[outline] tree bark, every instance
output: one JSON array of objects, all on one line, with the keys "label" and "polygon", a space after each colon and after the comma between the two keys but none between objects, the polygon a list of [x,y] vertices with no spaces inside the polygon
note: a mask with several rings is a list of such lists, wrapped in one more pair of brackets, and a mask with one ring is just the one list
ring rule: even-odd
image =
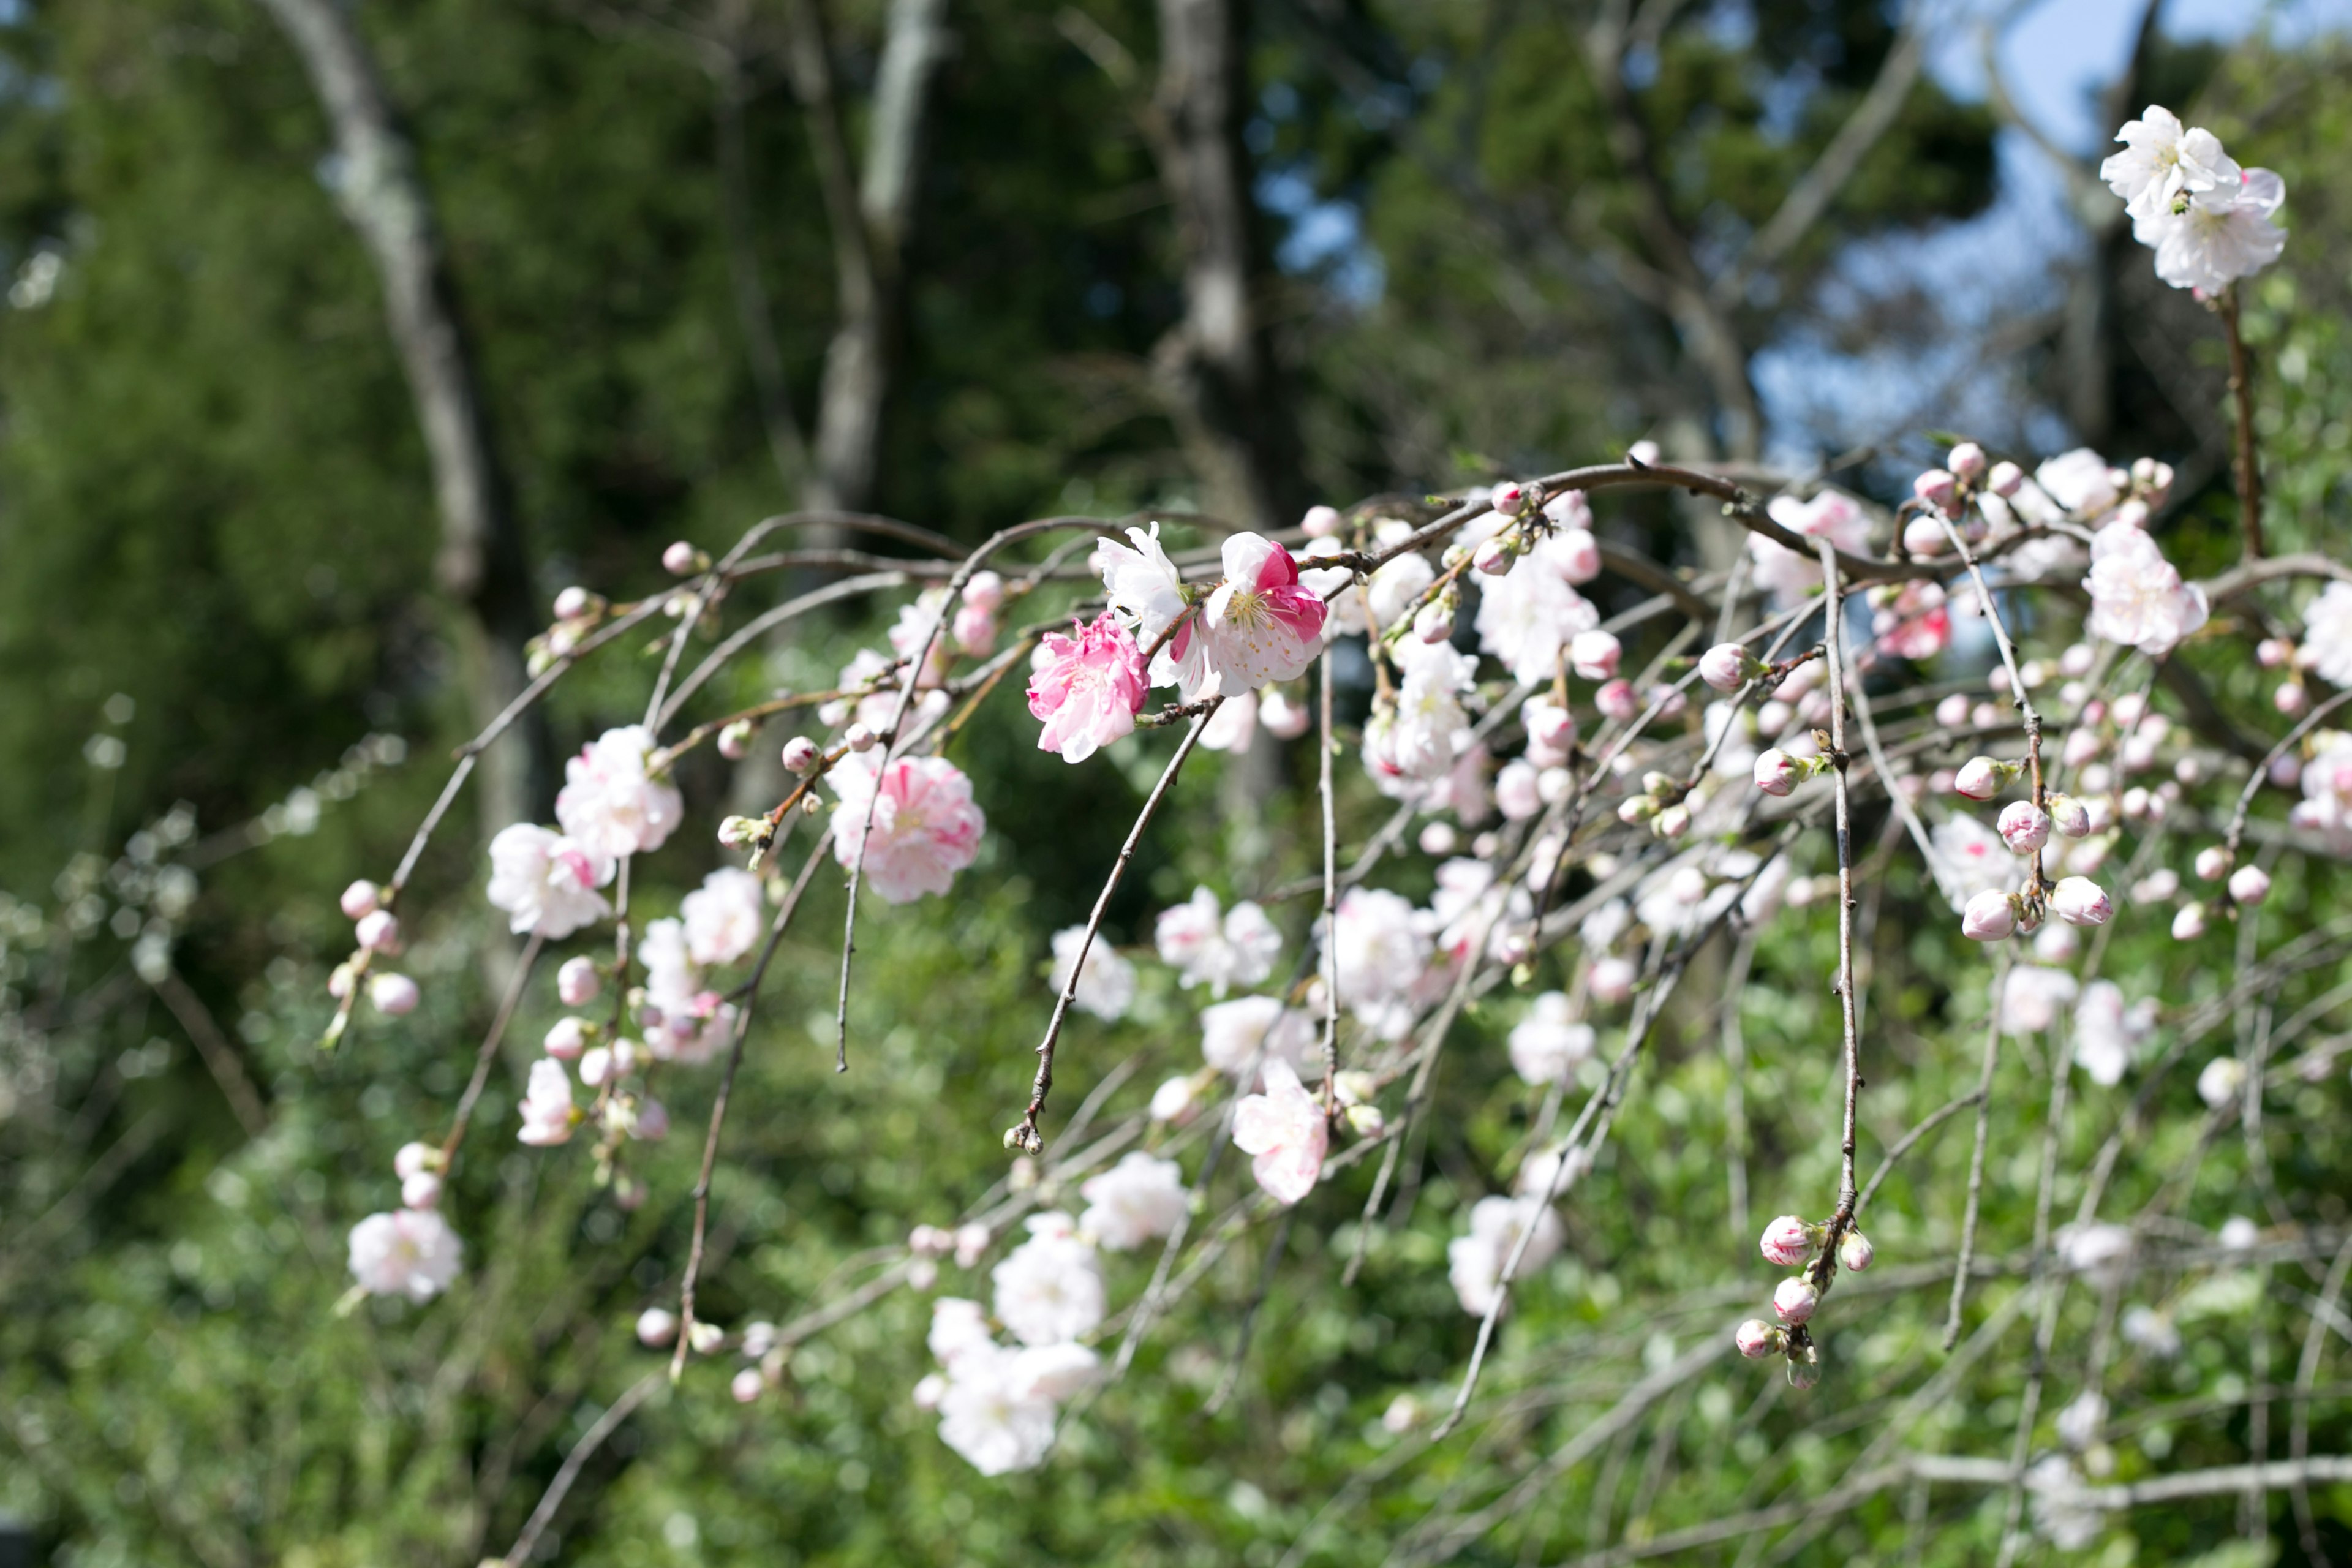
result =
[{"label": "tree bark", "polygon": [[1294,524],[1308,500],[1295,417],[1255,297],[1262,278],[1248,158],[1243,137],[1248,93],[1238,0],[1159,0],[1162,65],[1154,101],[1161,173],[1177,213],[1186,314],[1155,351],[1156,373],[1194,469],[1207,490],[1207,510],[1263,532]]},{"label": "tree bark", "polygon": [[[537,627],[527,554],[506,474],[499,463],[472,353],[460,321],[427,192],[364,41],[348,14],[331,0],[261,0],[299,53],[330,123],[341,168],[338,199],[371,253],[383,287],[389,329],[417,411],[432,465],[441,534],[435,572],[440,590],[458,607],[461,661],[476,721],[487,724],[526,683],[524,645]],[[531,816],[546,795],[551,773],[546,729],[534,710],[482,759],[484,835]]]}]

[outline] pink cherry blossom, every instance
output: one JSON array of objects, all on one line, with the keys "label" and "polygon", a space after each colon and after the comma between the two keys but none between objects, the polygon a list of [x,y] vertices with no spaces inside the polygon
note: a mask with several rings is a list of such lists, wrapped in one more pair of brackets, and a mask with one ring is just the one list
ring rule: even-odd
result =
[{"label": "pink cherry blossom", "polygon": [[2007,895],[1995,890],[1984,890],[1970,896],[1963,910],[1963,933],[1974,941],[1985,942],[2005,940],[2017,930],[2017,917]]},{"label": "pink cherry blossom", "polygon": [[1735,1345],[1740,1354],[1748,1359],[1761,1359],[1778,1352],[1782,1344],[1782,1331],[1760,1320],[1749,1319],[1739,1324],[1735,1331]]},{"label": "pink cherry blossom", "polygon": [[1767,1226],[1759,1239],[1759,1250],[1766,1260],[1780,1267],[1793,1267],[1807,1260],[1816,1241],[1816,1228],[1797,1215],[1780,1215]]},{"label": "pink cherry blossom", "polygon": [[1243,1098],[1235,1108],[1232,1134],[1234,1145],[1253,1156],[1253,1173],[1260,1186],[1285,1205],[1296,1205],[1316,1186],[1328,1147],[1328,1131],[1320,1106],[1306,1089],[1296,1070],[1286,1060],[1268,1060],[1262,1072],[1267,1091]]},{"label": "pink cherry blossom", "polygon": [[[973,863],[985,826],[985,816],[974,801],[971,780],[954,763],[940,757],[907,757],[889,761],[881,770],[878,793],[873,763],[837,765],[828,776],[840,796],[834,817],[835,858],[845,868],[856,865],[861,841],[865,847],[864,876],[877,894],[889,903],[906,903],[925,894],[945,894],[956,872]],[[871,833],[865,830],[870,804]]]},{"label": "pink cherry blossom", "polygon": [[688,955],[696,964],[709,966],[731,963],[751,952],[765,927],[762,886],[758,877],[739,868],[723,868],[709,873],[699,889],[681,900],[680,914]]},{"label": "pink cherry blossom", "polygon": [[566,784],[557,796],[556,815],[565,835],[590,857],[608,860],[658,849],[682,820],[682,801],[677,790],[646,771],[656,743],[650,731],[641,725],[609,730],[566,763]]},{"label": "pink cherry blossom", "polygon": [[519,1141],[529,1145],[548,1146],[566,1142],[572,1135],[575,1110],[569,1076],[558,1059],[543,1056],[532,1063],[526,1094],[520,1106],[522,1123],[518,1134]]},{"label": "pink cherry blossom", "polygon": [[2093,602],[2084,627],[2094,637],[2136,647],[2152,656],[2161,656],[2205,624],[2209,612],[2202,587],[2184,584],[2179,571],[2166,561],[2153,540],[2142,530],[2118,521],[2093,535],[2090,572],[2083,583]]},{"label": "pink cherry blossom", "polygon": [[1201,614],[1202,630],[1210,641],[1217,665],[1243,687],[1300,678],[1320,651],[1326,608],[1320,597],[1299,582],[1297,565],[1286,548],[1252,532],[1228,535],[1222,551],[1226,581],[1210,595]]},{"label": "pink cherry blossom", "polygon": [[1147,694],[1146,665],[1132,634],[1108,610],[1090,626],[1075,626],[1076,637],[1047,633],[1042,640],[1046,661],[1034,672],[1027,693],[1031,714],[1044,722],[1037,747],[1060,753],[1066,763],[1081,763],[1101,747],[1131,732]]},{"label": "pink cherry blossom", "polygon": [[559,940],[610,914],[610,905],[596,889],[611,879],[616,862],[593,853],[579,842],[542,826],[516,823],[499,831],[489,846],[492,871],[486,897],[492,905],[510,914],[510,930]]},{"label": "pink cherry blossom", "polygon": [[461,1268],[463,1244],[438,1210],[404,1209],[373,1215],[355,1225],[349,1237],[349,1267],[359,1288],[373,1295],[405,1295],[413,1302],[423,1303],[445,1290]]}]

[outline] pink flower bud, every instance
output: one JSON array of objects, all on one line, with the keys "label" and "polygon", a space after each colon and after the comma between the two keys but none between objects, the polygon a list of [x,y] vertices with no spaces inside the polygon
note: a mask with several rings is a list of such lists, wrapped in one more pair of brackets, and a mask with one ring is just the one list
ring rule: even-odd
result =
[{"label": "pink flower bud", "polygon": [[2300,782],[2303,769],[2301,759],[2289,752],[2273,759],[2268,770],[2268,780],[2273,786],[2284,790],[2295,789]]},{"label": "pink flower bud", "polygon": [[1969,698],[1964,693],[1952,693],[1940,700],[1933,711],[1937,725],[1949,729],[1961,727],[1967,723],[1970,703]]},{"label": "pink flower bud", "polygon": [[1794,1267],[1809,1259],[1816,1238],[1816,1227],[1798,1216],[1781,1215],[1770,1222],[1764,1229],[1759,1239],[1759,1251],[1766,1260],[1779,1267]]},{"label": "pink flower bud", "polygon": [[2295,656],[2295,647],[2291,641],[2282,638],[2266,638],[2259,643],[2256,651],[2258,662],[2263,668],[2275,668],[2287,665]]},{"label": "pink flower bud", "polygon": [[765,1383],[759,1369],[747,1367],[738,1371],[730,1381],[730,1389],[731,1396],[740,1404],[750,1404],[757,1401],[764,1392]]},{"label": "pink flower bud", "polygon": [[1454,611],[1442,598],[1423,606],[1416,614],[1412,627],[1414,636],[1426,644],[1437,644],[1448,640],[1452,635]]},{"label": "pink flower bud", "polygon": [[2242,906],[2259,905],[2266,898],[2272,885],[2270,876],[2259,867],[2250,865],[2240,868],[2231,874],[2228,882],[2228,890],[2233,901]]},{"label": "pink flower bud", "polygon": [[1983,448],[1975,442],[1962,442],[1953,447],[1948,456],[1948,468],[1957,478],[1965,481],[1973,481],[1984,476],[1988,468],[1988,458]]},{"label": "pink flower bud", "polygon": [[1505,480],[1495,486],[1489,496],[1489,505],[1498,512],[1515,511],[1526,497],[1526,488],[1519,481]]},{"label": "pink flower bud", "polygon": [[2063,836],[2073,838],[2085,837],[2091,830],[2090,812],[2086,805],[2074,797],[2062,794],[2053,794],[2046,798],[2052,826]]},{"label": "pink flower bud", "polygon": [[844,731],[843,742],[850,752],[862,753],[871,750],[877,742],[877,738],[870,727],[862,722],[854,722]]},{"label": "pink flower bud", "polygon": [[1632,996],[1636,974],[1634,966],[1629,960],[1615,956],[1605,956],[1593,962],[1588,972],[1588,991],[1595,1000],[1605,1005],[1622,1004]]},{"label": "pink flower bud", "polygon": [[562,1059],[575,1059],[581,1057],[591,1036],[591,1026],[577,1016],[567,1016],[554,1022],[543,1038],[543,1048],[547,1055]]},{"label": "pink flower bud", "polygon": [[407,975],[386,972],[373,975],[369,984],[369,999],[377,1010],[389,1016],[402,1016],[413,1011],[418,1004],[421,994],[417,983]]},{"label": "pink flower bud", "polygon": [[1568,527],[1560,530],[1554,537],[1550,560],[1553,566],[1570,583],[1581,584],[1598,575],[1602,567],[1597,540],[1587,528]]},{"label": "pink flower bud", "polygon": [[1741,1323],[1735,1331],[1735,1343],[1740,1354],[1748,1359],[1762,1359],[1780,1352],[1784,1331],[1758,1319],[1750,1319]]},{"label": "pink flower bud", "polygon": [[1616,812],[1619,819],[1630,826],[1638,826],[1656,816],[1662,808],[1655,796],[1643,794],[1631,796],[1620,803]]},{"label": "pink flower bud", "polygon": [[2084,877],[2074,876],[2061,879],[2052,890],[2049,900],[2050,909],[2069,924],[2078,926],[2097,926],[2105,924],[2113,915],[2113,906],[2108,895],[2100,885]]},{"label": "pink flower bud", "polygon": [[567,1006],[582,1006],[595,999],[601,991],[601,979],[593,961],[583,954],[568,960],[558,969],[557,988],[560,1000]]},{"label": "pink flower bud", "polygon": [[582,1085],[592,1089],[602,1088],[614,1074],[613,1051],[607,1047],[598,1047],[585,1051],[580,1058],[578,1071]]},{"label": "pink flower bud", "polygon": [[1653,834],[1662,839],[1671,841],[1679,839],[1686,834],[1690,826],[1691,815],[1689,808],[1682,805],[1675,805],[1660,811],[1651,823]]},{"label": "pink flower bud", "polygon": [[1620,679],[1603,684],[1595,694],[1595,704],[1605,717],[1620,721],[1630,721],[1641,711],[1640,700],[1630,681]]},{"label": "pink flower bud", "polygon": [[997,633],[994,612],[985,607],[967,603],[959,607],[952,624],[952,638],[958,649],[970,657],[982,658],[992,650]]},{"label": "pink flower bud", "polygon": [[1319,505],[1309,508],[1301,522],[1302,531],[1307,538],[1317,539],[1338,536],[1343,527],[1343,518],[1336,509],[1327,505]]},{"label": "pink flower bud", "polygon": [[588,614],[594,602],[593,595],[583,586],[572,585],[565,588],[557,595],[553,603],[553,615],[559,620],[574,620]]},{"label": "pink flower bud", "polygon": [[1955,476],[1947,469],[1934,468],[1923,472],[1915,479],[1913,490],[1917,499],[1948,514],[1955,510],[1958,494]]},{"label": "pink flower bud", "polygon": [[1562,756],[1575,738],[1575,721],[1570,711],[1544,700],[1532,700],[1523,706],[1522,715],[1527,726],[1530,746],[1555,756]]},{"label": "pink flower bud", "polygon": [[2028,856],[2039,851],[2047,841],[2053,825],[2049,814],[2029,801],[2016,801],[2004,807],[1997,818],[1997,828],[2003,841],[2015,855]]},{"label": "pink flower bud", "polygon": [[967,583],[961,597],[963,605],[992,614],[1001,607],[1004,595],[1004,583],[1001,575],[995,572],[984,570],[974,574]]},{"label": "pink flower bud", "polygon": [[1934,519],[1927,517],[1914,517],[1905,524],[1902,538],[1904,548],[1908,554],[1919,558],[1930,558],[1941,553],[1948,546],[1948,541],[1945,527]]},{"label": "pink flower bud", "polygon": [[2273,694],[2273,706],[2283,716],[2297,717],[2310,706],[2308,689],[2298,680],[2291,680],[2281,685]]},{"label": "pink flower bud", "polygon": [[1754,780],[1757,789],[1769,795],[1783,796],[1790,795],[1804,774],[1801,766],[1780,749],[1773,748],[1759,753],[1754,766]]},{"label": "pink flower bud", "polygon": [[1792,1277],[1781,1281],[1774,1292],[1773,1308],[1780,1321],[1793,1326],[1804,1324],[1813,1314],[1819,1303],[1821,1294],[1811,1281],[1801,1277]]},{"label": "pink flower bud", "polygon": [[659,1347],[668,1344],[676,1338],[678,1321],[673,1313],[659,1308],[647,1308],[640,1314],[635,1323],[635,1333],[640,1342],[649,1347]]},{"label": "pink flower bud", "polygon": [[354,880],[343,892],[340,901],[341,910],[347,918],[356,921],[363,919],[376,910],[380,903],[380,889],[371,880]]},{"label": "pink flower bud", "polygon": [[395,1153],[394,1163],[394,1173],[404,1181],[418,1173],[436,1171],[441,1168],[442,1159],[439,1148],[418,1142],[411,1142],[402,1146]]},{"label": "pink flower bud", "polygon": [[1858,1273],[1868,1269],[1874,1259],[1874,1250],[1870,1242],[1857,1230],[1849,1229],[1841,1239],[1838,1253],[1840,1265],[1848,1270]]},{"label": "pink flower bud", "polygon": [[2230,858],[2227,851],[2220,845],[2209,845],[2197,852],[2193,861],[2194,873],[2200,880],[2212,881],[2221,879],[2230,869]]},{"label": "pink flower bud", "polygon": [[638,1105],[631,1131],[634,1137],[645,1142],[657,1142],[666,1138],[670,1127],[670,1119],[665,1107],[657,1100],[646,1098]]},{"label": "pink flower bud", "polygon": [[2021,487],[2024,479],[2023,471],[2016,463],[2005,460],[1993,464],[1989,471],[1986,483],[1991,491],[2005,498],[2015,495]]},{"label": "pink flower bud", "polygon": [[1498,576],[1507,574],[1512,568],[1515,559],[1514,552],[1502,537],[1487,539],[1478,545],[1473,556],[1473,568],[1482,574]]},{"label": "pink flower bud", "polygon": [[674,575],[683,576],[693,573],[697,567],[697,551],[688,542],[679,541],[669,545],[663,553],[662,563],[665,569]]},{"label": "pink flower bud", "polygon": [[1377,1105],[1361,1104],[1348,1107],[1344,1114],[1350,1130],[1361,1138],[1375,1139],[1381,1137],[1386,1130],[1384,1114]]},{"label": "pink flower bud", "polygon": [[975,1266],[984,1254],[992,1237],[988,1226],[978,1222],[970,1222],[957,1228],[955,1235],[955,1259],[958,1267],[968,1269]]},{"label": "pink flower bud", "polygon": [[2000,941],[2010,937],[2017,928],[2016,913],[2008,895],[1989,889],[1976,893],[1968,900],[1962,913],[1963,931],[1966,936],[1979,942]]},{"label": "pink flower bud", "polygon": [[1957,773],[1953,785],[1957,793],[1969,799],[1987,800],[2000,793],[2005,782],[2003,771],[1999,763],[1990,757],[1979,755],[1969,759]]},{"label": "pink flower bud", "polygon": [[2176,913],[2170,927],[2170,933],[2176,941],[2191,941],[2201,937],[2207,931],[2207,916],[2203,904],[2197,902],[2191,902],[2181,907]]},{"label": "pink flower bud", "polygon": [[1444,857],[1452,854],[1458,841],[1456,830],[1450,825],[1443,822],[1431,822],[1423,828],[1418,838],[1418,844],[1423,852],[1436,857]]},{"label": "pink flower bud", "polygon": [[1702,680],[1715,690],[1727,693],[1735,691],[1753,674],[1760,671],[1763,666],[1740,644],[1726,642],[1711,647],[1698,660],[1698,670]]},{"label": "pink flower bud", "polygon": [[403,1178],[401,1191],[403,1207],[415,1210],[430,1209],[436,1205],[443,1189],[443,1178],[432,1171],[420,1171]]},{"label": "pink flower bud", "polygon": [[821,754],[818,745],[808,736],[794,736],[784,743],[781,753],[782,764],[791,772],[799,774],[805,774],[816,766]]},{"label": "pink flower bud", "polygon": [[391,911],[378,909],[362,917],[358,923],[356,934],[359,946],[365,950],[391,954],[398,951],[400,932],[398,921]]}]

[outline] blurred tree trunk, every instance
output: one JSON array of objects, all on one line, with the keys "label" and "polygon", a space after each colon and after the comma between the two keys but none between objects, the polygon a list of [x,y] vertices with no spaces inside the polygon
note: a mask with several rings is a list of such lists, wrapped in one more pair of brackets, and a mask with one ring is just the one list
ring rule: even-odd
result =
[{"label": "blurred tree trunk", "polygon": [[[460,659],[477,726],[485,725],[521,691],[527,681],[524,646],[537,627],[527,553],[507,476],[498,459],[474,359],[457,311],[427,192],[369,52],[351,16],[331,0],[262,0],[299,52],[331,128],[341,172],[337,192],[344,212],[370,249],[383,289],[388,325],[416,407],[432,463],[442,535],[435,572],[441,589],[459,609]],[[545,724],[535,709],[483,756],[482,825],[485,835],[535,815],[549,795],[552,771]]]}]

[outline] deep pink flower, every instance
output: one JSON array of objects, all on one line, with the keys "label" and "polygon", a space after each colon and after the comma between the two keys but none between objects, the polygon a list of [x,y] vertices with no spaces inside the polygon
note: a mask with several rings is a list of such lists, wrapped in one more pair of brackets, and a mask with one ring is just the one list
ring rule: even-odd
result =
[{"label": "deep pink flower", "polygon": [[1036,669],[1028,690],[1029,711],[1044,722],[1038,748],[1059,752],[1066,763],[1081,763],[1100,747],[1131,732],[1148,688],[1144,660],[1131,633],[1107,611],[1089,626],[1075,625],[1076,637],[1048,633],[1042,638],[1045,661]]},{"label": "deep pink flower", "polygon": [[1300,678],[1320,650],[1326,607],[1319,596],[1300,583],[1297,564],[1285,547],[1253,533],[1229,535],[1222,549],[1226,581],[1209,597],[1200,619],[1217,665],[1233,678],[1225,686],[1228,692]]}]

